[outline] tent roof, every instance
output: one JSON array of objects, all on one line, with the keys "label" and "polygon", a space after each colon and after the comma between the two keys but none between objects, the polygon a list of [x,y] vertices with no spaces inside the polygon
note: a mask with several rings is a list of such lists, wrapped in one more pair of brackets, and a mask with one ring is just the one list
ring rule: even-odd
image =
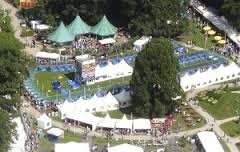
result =
[{"label": "tent roof", "polygon": [[73,142],[69,142],[67,143],[57,143],[56,142],[54,151],[57,152],[65,152],[69,151],[74,152],[79,152],[79,149],[82,152],[90,152],[90,150],[89,143],[81,143]]},{"label": "tent roof", "polygon": [[100,20],[98,24],[96,24],[93,28],[92,26],[91,33],[93,34],[101,36],[108,36],[113,35],[117,32],[117,28],[112,25],[107,19],[105,15],[104,15],[102,19]]},{"label": "tent roof", "polygon": [[74,20],[67,26],[67,28],[72,35],[76,36],[78,35],[90,33],[91,27],[92,26],[87,25],[81,18],[80,16],[76,16]]},{"label": "tent roof", "polygon": [[124,144],[119,145],[112,147],[108,148],[108,152],[128,152],[126,151],[133,152],[144,152],[142,148],[137,146],[124,143]]},{"label": "tent roof", "polygon": [[59,43],[61,43],[70,42],[74,40],[74,36],[68,31],[63,22],[61,22],[57,29],[52,33],[48,35],[47,39],[54,42]]},{"label": "tent roof", "polygon": [[37,52],[35,56],[37,58],[41,58],[54,59],[60,59],[60,55],[56,53],[41,52],[40,52]]},{"label": "tent roof", "polygon": [[202,145],[204,148],[206,152],[224,152],[224,151],[214,132],[206,131],[201,132],[197,133],[197,135],[202,144]]},{"label": "tent roof", "polygon": [[39,121],[44,121],[42,122],[51,121],[51,118],[46,115],[46,113],[44,113],[38,118],[36,119]]},{"label": "tent roof", "polygon": [[52,128],[48,130],[47,133],[51,135],[53,135],[57,137],[58,137],[64,134],[64,131],[58,128]]},{"label": "tent roof", "polygon": [[149,119],[145,119],[139,118],[141,119],[134,119],[133,122],[133,126],[134,130],[150,130],[151,128],[151,124]]},{"label": "tent roof", "polygon": [[104,38],[106,39],[99,40],[99,43],[103,45],[107,44],[111,44],[116,42],[116,40],[112,38]]},{"label": "tent roof", "polygon": [[121,120],[117,121],[115,127],[115,128],[128,129],[132,129],[132,120],[128,120],[125,114],[124,115]]}]

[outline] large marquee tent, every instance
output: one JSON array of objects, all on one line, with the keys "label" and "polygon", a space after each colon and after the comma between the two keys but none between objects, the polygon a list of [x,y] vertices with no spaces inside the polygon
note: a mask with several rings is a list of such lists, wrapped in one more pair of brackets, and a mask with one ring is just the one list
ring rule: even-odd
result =
[{"label": "large marquee tent", "polygon": [[74,36],[86,34],[90,33],[91,27],[92,26],[87,25],[81,18],[80,16],[76,16],[76,17],[67,27],[68,31]]},{"label": "large marquee tent", "polygon": [[118,145],[113,147],[109,147],[107,150],[109,151],[107,152],[144,152],[143,148],[137,146],[124,143],[125,144]]},{"label": "large marquee tent", "polygon": [[96,24],[93,28],[92,26],[91,33],[93,34],[104,37],[104,36],[108,36],[115,35],[117,31],[117,28],[110,23],[107,19],[105,15],[104,15],[102,19],[100,20],[98,24]]},{"label": "large marquee tent", "polygon": [[85,152],[90,152],[90,148],[89,143],[81,143],[73,142],[69,142],[67,143],[56,143],[55,145],[54,152],[68,152],[66,151],[73,152],[80,152],[78,151]]},{"label": "large marquee tent", "polygon": [[63,22],[61,22],[58,28],[52,33],[48,35],[47,39],[53,42],[58,43],[63,43],[70,42],[74,40],[74,36],[68,31]]}]

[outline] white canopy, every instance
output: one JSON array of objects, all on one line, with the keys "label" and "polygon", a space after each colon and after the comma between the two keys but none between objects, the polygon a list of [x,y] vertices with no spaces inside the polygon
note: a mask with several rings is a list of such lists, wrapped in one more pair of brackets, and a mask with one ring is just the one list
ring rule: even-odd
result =
[{"label": "white canopy", "polygon": [[145,45],[150,41],[151,37],[148,37],[144,36],[134,42],[134,46],[141,46]]},{"label": "white canopy", "polygon": [[60,55],[56,53],[41,52],[37,52],[35,56],[36,58],[49,59],[60,60]]},{"label": "white canopy", "polygon": [[217,137],[214,132],[206,131],[201,132],[197,133],[197,135],[205,150],[205,152],[224,152],[224,151],[220,143],[217,138]]},{"label": "white canopy", "polygon": [[82,123],[88,124],[92,126],[92,130],[95,130],[98,124],[102,119],[102,118],[97,117],[92,114],[88,112],[73,112],[68,114],[67,114],[66,118],[81,122]]},{"label": "white canopy", "polygon": [[107,63],[109,64],[103,67],[101,67],[98,65],[96,66],[95,73],[95,77],[99,77],[108,76],[104,79],[113,79],[119,77],[128,76],[132,74],[133,70],[133,68],[124,61],[126,60],[121,60],[120,63],[114,65],[110,62]]},{"label": "white canopy", "polygon": [[137,146],[124,143],[124,144],[119,145],[112,147],[108,148],[108,152],[144,152],[143,148]]},{"label": "white canopy", "polygon": [[134,119],[133,122],[133,129],[136,130],[150,130],[151,128],[151,124],[149,119],[145,119],[139,118],[141,119]]},{"label": "white canopy", "polygon": [[112,38],[104,38],[106,39],[99,40],[100,44],[104,45],[105,44],[111,44],[116,42],[116,40]]},{"label": "white canopy", "polygon": [[115,128],[115,126],[117,119],[114,119],[110,118],[109,114],[107,113],[105,117],[103,118],[101,122],[99,122],[98,127],[103,128]]},{"label": "white canopy", "polygon": [[123,90],[118,94],[114,95],[114,97],[118,100],[120,104],[119,103],[120,108],[124,108],[127,107],[131,105],[131,99],[130,92],[125,90]]},{"label": "white canopy", "polygon": [[42,115],[38,118],[37,117],[38,127],[44,129],[48,129],[52,127],[52,121],[45,113]]},{"label": "white canopy", "polygon": [[51,135],[53,135],[57,137],[64,136],[64,131],[58,128],[52,128],[48,130],[47,133]]},{"label": "white canopy", "polygon": [[36,29],[41,31],[46,30],[47,30],[51,27],[45,24],[38,24],[40,25],[36,25]]},{"label": "white canopy", "polygon": [[132,129],[132,120],[128,120],[125,114],[122,118],[121,120],[120,118],[120,120],[116,122],[115,128],[124,129]]},{"label": "white canopy", "polygon": [[184,91],[188,91],[192,89],[192,86],[194,86],[194,89],[202,88],[211,85],[222,82],[227,81],[238,78],[240,78],[240,68],[233,62],[226,66],[222,65],[215,69],[209,68],[206,71],[202,72],[201,73],[199,69],[195,74],[190,75],[187,73],[183,76],[179,79],[181,79],[180,83],[182,88]]},{"label": "white canopy", "polygon": [[81,143],[73,142],[70,142],[66,143],[56,143],[55,146],[54,152],[80,152],[78,151],[85,152],[90,152],[90,150],[89,143]]},{"label": "white canopy", "polygon": [[74,109],[74,107],[75,109],[74,104],[71,103],[67,100],[65,100],[65,102],[59,105],[57,105],[57,107],[60,113],[61,117],[61,119],[64,119],[68,113],[71,113]]}]

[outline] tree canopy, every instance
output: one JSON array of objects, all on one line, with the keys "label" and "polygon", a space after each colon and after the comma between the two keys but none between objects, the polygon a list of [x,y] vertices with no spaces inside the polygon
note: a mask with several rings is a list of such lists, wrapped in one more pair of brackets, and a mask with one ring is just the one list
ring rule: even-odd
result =
[{"label": "tree canopy", "polygon": [[44,1],[39,1],[36,7],[32,9],[23,10],[23,14],[27,16],[34,16],[40,18],[49,24],[55,25],[62,20],[66,24],[70,23],[75,17],[78,13],[84,21],[92,26],[96,24],[102,17],[105,14],[113,25],[120,27],[125,27],[129,28],[131,33],[135,35],[142,34],[155,36],[159,36],[172,37],[181,34],[185,29],[187,21],[182,17],[181,18],[181,13],[184,13],[185,5],[178,0],[136,0],[80,0],[68,0],[70,1],[62,0],[48,0]]},{"label": "tree canopy", "polygon": [[221,15],[225,16],[232,25],[239,31],[240,31],[240,10],[239,12],[240,8],[240,1],[238,0],[228,0],[227,2],[226,0],[220,9],[220,11]]},{"label": "tree canopy", "polygon": [[[0,21],[0,30],[1,28],[0,37],[0,93],[0,148],[0,152],[6,152],[10,149],[10,144],[12,141],[12,137],[15,133],[14,128],[15,126],[10,119],[10,114],[17,112],[13,109],[17,108],[20,102],[20,96],[24,77],[27,73],[26,67],[29,60],[26,55],[21,52],[23,48],[23,44],[20,43],[14,36],[10,22],[11,21],[7,13],[4,17],[7,19],[3,22]],[[0,14],[4,11],[0,9]]]},{"label": "tree canopy", "polygon": [[177,60],[174,54],[174,50],[171,43],[169,39],[164,38],[160,38],[153,38],[149,44],[140,52],[136,58],[134,71],[132,77],[130,84],[132,89],[132,99],[133,106],[132,106],[134,114],[144,117],[160,117],[170,113],[174,110],[178,103],[172,99],[182,94],[180,84],[178,78],[178,74],[179,68]]}]

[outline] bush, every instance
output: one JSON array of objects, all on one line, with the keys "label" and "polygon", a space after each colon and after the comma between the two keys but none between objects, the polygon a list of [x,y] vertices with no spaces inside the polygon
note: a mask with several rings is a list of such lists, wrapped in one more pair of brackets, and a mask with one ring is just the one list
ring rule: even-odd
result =
[{"label": "bush", "polygon": [[22,37],[27,37],[32,36],[36,33],[35,32],[27,28],[23,28],[25,29],[22,29],[20,37],[21,36]]}]

